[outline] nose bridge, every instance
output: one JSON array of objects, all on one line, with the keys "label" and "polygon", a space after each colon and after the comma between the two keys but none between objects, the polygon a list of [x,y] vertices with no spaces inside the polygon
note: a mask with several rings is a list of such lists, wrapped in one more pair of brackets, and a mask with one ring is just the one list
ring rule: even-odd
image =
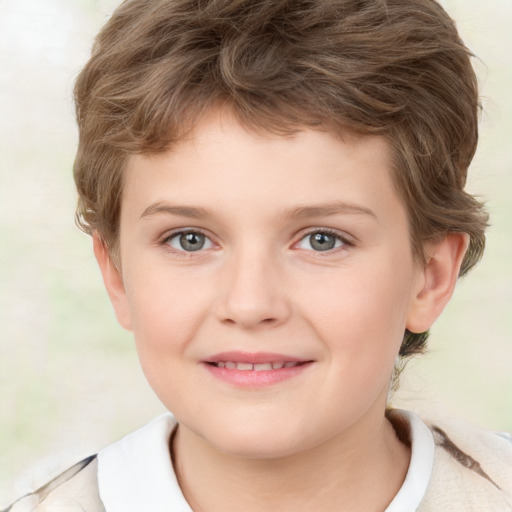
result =
[{"label": "nose bridge", "polygon": [[283,284],[283,276],[279,260],[269,249],[248,245],[232,253],[225,263],[224,281],[220,301],[220,320],[238,325],[245,328],[252,328],[265,325],[276,325],[285,321],[289,314],[289,306]]}]

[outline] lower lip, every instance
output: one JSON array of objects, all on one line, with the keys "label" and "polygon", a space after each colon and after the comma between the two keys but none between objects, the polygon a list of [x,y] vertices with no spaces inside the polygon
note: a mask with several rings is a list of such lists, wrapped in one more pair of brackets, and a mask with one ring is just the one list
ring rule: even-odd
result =
[{"label": "lower lip", "polygon": [[301,374],[311,367],[312,362],[308,362],[292,367],[285,367],[278,369],[257,371],[251,370],[241,370],[222,368],[206,363],[204,365],[209,372],[217,378],[235,386],[246,387],[262,387],[277,384],[293,378]]}]

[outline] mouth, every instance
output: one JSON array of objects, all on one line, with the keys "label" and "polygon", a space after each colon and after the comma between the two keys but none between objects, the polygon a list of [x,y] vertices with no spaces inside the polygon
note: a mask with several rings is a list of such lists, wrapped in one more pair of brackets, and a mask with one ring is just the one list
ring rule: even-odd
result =
[{"label": "mouth", "polygon": [[216,362],[206,362],[210,365],[219,368],[225,368],[229,370],[252,371],[265,371],[278,370],[284,368],[291,368],[303,365],[308,363],[311,361],[281,361],[262,363],[251,363],[232,361],[220,361]]},{"label": "mouth", "polygon": [[314,364],[313,360],[278,354],[264,353],[227,352],[210,357],[202,362],[213,376],[236,387],[246,387],[255,388],[280,383],[300,375],[308,368]]}]

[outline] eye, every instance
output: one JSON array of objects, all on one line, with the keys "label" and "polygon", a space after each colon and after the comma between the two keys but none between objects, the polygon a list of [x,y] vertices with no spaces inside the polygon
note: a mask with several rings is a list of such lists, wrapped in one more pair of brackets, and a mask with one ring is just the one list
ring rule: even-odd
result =
[{"label": "eye", "polygon": [[183,232],[176,233],[167,238],[166,242],[169,246],[178,251],[193,252],[213,247],[212,241],[202,233],[193,231],[189,231]]},{"label": "eye", "polygon": [[317,251],[326,251],[342,247],[346,242],[337,235],[327,231],[315,231],[307,235],[300,240],[297,247],[301,249]]}]

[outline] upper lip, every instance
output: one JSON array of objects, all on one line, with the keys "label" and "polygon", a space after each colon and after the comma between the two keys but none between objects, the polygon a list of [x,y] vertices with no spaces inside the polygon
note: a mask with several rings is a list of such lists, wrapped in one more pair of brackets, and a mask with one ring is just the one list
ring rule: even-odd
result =
[{"label": "upper lip", "polygon": [[209,363],[214,363],[230,361],[231,362],[254,364],[297,362],[308,362],[310,359],[281,354],[264,352],[251,353],[238,351],[231,351],[229,352],[224,352],[216,354],[204,359],[204,362]]}]

